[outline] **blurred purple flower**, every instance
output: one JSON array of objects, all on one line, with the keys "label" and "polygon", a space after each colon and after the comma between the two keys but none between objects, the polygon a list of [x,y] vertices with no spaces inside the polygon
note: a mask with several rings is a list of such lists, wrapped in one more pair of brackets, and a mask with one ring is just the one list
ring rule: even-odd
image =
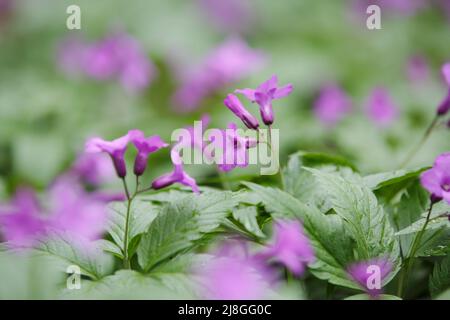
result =
[{"label": "blurred purple flower", "polygon": [[272,100],[277,99],[283,98],[287,96],[292,92],[293,88],[292,84],[288,84],[282,87],[278,87],[278,77],[274,74],[270,79],[266,81],[261,84],[255,89],[239,89],[234,92],[242,94],[248,99],[254,103],[255,101],[260,107],[260,111],[263,122],[267,125],[271,125],[273,123],[274,119],[272,103]]},{"label": "blurred purple flower", "polygon": [[36,196],[32,190],[26,189],[19,189],[10,205],[0,208],[0,227],[5,240],[16,246],[22,247],[23,246],[27,247],[32,246],[37,238],[46,233],[47,223],[45,217],[39,214],[39,208]]},{"label": "blurred purple flower", "polygon": [[333,84],[330,84],[323,87],[314,105],[314,112],[316,116],[324,125],[329,126],[333,126],[343,118],[347,114],[351,111],[351,100],[343,90],[337,85]]},{"label": "blurred purple flower", "polygon": [[178,152],[178,150],[174,147],[171,151],[171,156],[172,162],[174,166],[174,170],[171,172],[163,175],[159,177],[152,182],[152,189],[158,190],[164,188],[173,184],[178,183],[191,187],[192,191],[195,193],[200,193],[197,185],[195,180],[191,177],[184,171],[181,157]]},{"label": "blurred purple flower", "polygon": [[111,162],[107,155],[103,154],[86,153],[84,152],[78,156],[70,171],[78,177],[84,182],[91,185],[96,186],[109,181],[115,176],[114,167]]},{"label": "blurred purple flower", "polygon": [[265,59],[263,54],[259,51],[253,50],[242,40],[238,38],[230,38],[211,53],[208,56],[203,63],[192,71],[184,72],[181,81],[181,85],[174,95],[173,100],[179,111],[189,112],[197,108],[206,97],[228,85],[239,80],[260,68],[263,64]]},{"label": "blurred purple flower", "polygon": [[447,85],[447,95],[438,107],[437,112],[438,116],[443,116],[447,114],[450,109],[450,62],[446,62],[442,67],[441,71],[445,81]]},{"label": "blurred purple flower", "polygon": [[241,102],[235,95],[231,94],[230,94],[225,98],[224,102],[225,106],[233,112],[237,117],[241,119],[246,126],[251,129],[257,130],[259,126],[258,120],[243,106]]},{"label": "blurred purple flower", "polygon": [[381,259],[376,259],[355,263],[351,265],[347,268],[347,272],[351,279],[357,282],[370,296],[375,297],[379,296],[382,292],[382,282],[391,271],[392,269],[392,264],[386,259],[379,258]]},{"label": "blurred purple flower", "polygon": [[124,157],[125,152],[130,141],[130,134],[125,135],[112,141],[107,141],[100,138],[96,137],[90,139],[86,142],[85,151],[88,153],[97,153],[104,152],[108,154],[111,158],[113,162],[117,175],[121,178],[126,177],[126,165]]},{"label": "blurred purple flower", "polygon": [[387,89],[380,87],[373,90],[369,98],[367,105],[367,113],[369,118],[376,124],[381,127],[387,127],[396,119],[398,115],[398,111]]},{"label": "blurred purple flower", "polygon": [[156,69],[152,62],[149,60],[136,40],[124,33],[113,33],[98,41],[93,43],[88,43],[76,38],[70,38],[61,44],[58,51],[58,64],[63,71],[71,75],[81,73],[97,80],[106,80],[117,79],[126,90],[132,93],[141,91],[148,87],[150,83],[156,74]]},{"label": "blurred purple flower", "polygon": [[51,208],[51,213],[49,223],[51,228],[72,233],[82,238],[93,240],[99,239],[105,230],[107,215],[105,199],[96,197],[95,194],[89,194],[85,192],[83,188],[72,179],[64,176],[56,180],[56,181],[50,188],[49,193]]},{"label": "blurred purple flower", "polygon": [[197,271],[200,273],[206,288],[205,298],[216,300],[250,300],[261,299],[265,297],[272,280],[264,265],[258,260],[247,256],[246,248],[241,246],[236,246],[232,247],[228,244],[221,248],[207,264]]},{"label": "blurred purple flower", "polygon": [[283,264],[288,269],[295,275],[299,276],[304,272],[306,264],[314,262],[315,258],[313,249],[309,240],[304,233],[301,223],[297,221],[280,221],[275,224],[274,229],[274,241],[267,249],[259,254],[259,257]]},{"label": "blurred purple flower", "polygon": [[134,145],[138,151],[135,159],[134,168],[134,173],[137,177],[143,174],[147,166],[147,162],[149,154],[157,151],[160,149],[168,146],[168,144],[166,143],[157,135],[146,137],[142,131],[135,129],[128,132],[131,141]]},{"label": "blurred purple flower", "polygon": [[0,225],[2,233],[7,241],[11,242],[12,245],[20,247],[29,247],[34,245],[36,241],[43,238],[53,231],[61,231],[71,233],[83,238],[90,240],[98,239],[105,230],[106,218],[106,201],[111,199],[100,198],[95,194],[88,194],[84,190],[73,176],[66,175],[59,178],[48,190],[49,202],[45,209],[39,205],[36,196],[33,191],[21,189],[17,191],[15,198],[9,206],[0,209]]},{"label": "blurred purple flower", "polygon": [[407,73],[409,80],[413,83],[421,83],[427,80],[429,75],[429,69],[427,61],[425,57],[419,55],[415,55],[408,60],[407,69]]},{"label": "blurred purple flower", "polygon": [[252,21],[253,15],[253,11],[250,6],[250,2],[246,0],[200,0],[200,5],[207,15],[208,19],[221,30],[236,33],[240,33],[246,31],[249,27]]},{"label": "blurred purple flower", "polygon": [[450,153],[443,153],[436,158],[434,164],[432,168],[422,173],[420,178],[422,186],[431,193],[432,197],[437,200],[441,199],[445,199],[446,202],[450,203]]}]

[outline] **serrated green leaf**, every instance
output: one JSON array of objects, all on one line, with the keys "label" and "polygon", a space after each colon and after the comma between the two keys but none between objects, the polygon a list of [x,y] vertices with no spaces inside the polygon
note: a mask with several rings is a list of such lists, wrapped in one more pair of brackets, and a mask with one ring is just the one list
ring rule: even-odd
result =
[{"label": "serrated green leaf", "polygon": [[305,205],[291,195],[281,190],[268,187],[263,187],[253,183],[245,182],[244,184],[259,195],[266,209],[271,212],[275,219],[298,219],[302,221],[305,231],[313,246],[316,258],[316,262],[310,265],[311,272],[317,277],[321,279],[326,280],[334,284],[351,288],[359,289],[359,286],[349,279],[346,271],[347,265],[353,261],[353,242],[344,229],[342,219],[336,215],[325,215],[312,206]]},{"label": "serrated green leaf", "polygon": [[150,270],[154,266],[177,253],[190,248],[207,233],[213,231],[223,222],[225,218],[237,203],[233,197],[231,192],[208,192],[199,196],[193,195],[165,205],[158,216],[151,224],[147,232],[143,235],[137,251],[139,264],[146,271]]},{"label": "serrated green leaf", "polygon": [[318,179],[318,183],[322,184],[326,190],[333,204],[333,209],[346,223],[346,228],[353,237],[357,244],[358,260],[366,260],[377,257],[386,257],[392,262],[394,266],[398,266],[399,262],[399,243],[394,234],[394,230],[390,223],[388,218],[383,209],[378,203],[377,199],[373,193],[363,182],[349,181],[338,175],[326,173],[314,169],[310,169]]},{"label": "serrated green leaf", "polygon": [[[128,237],[128,245],[127,243],[130,259],[134,250],[130,250],[130,245],[137,236],[145,232],[158,213],[159,209],[158,207],[147,201],[143,201],[139,198],[135,198],[132,203],[130,210],[129,228]],[[107,230],[116,244],[120,249],[123,257],[123,252],[125,237],[125,229],[127,206],[127,201],[123,202],[115,202],[109,205],[108,210],[108,226]]]},{"label": "serrated green leaf", "polygon": [[437,296],[440,293],[450,288],[450,252],[448,252],[446,257],[439,262],[434,265],[434,268],[429,280],[429,286],[430,292],[433,297]]},{"label": "serrated green leaf", "polygon": [[246,207],[242,207],[234,209],[232,215],[235,220],[239,222],[243,226],[246,231],[252,234],[257,237],[262,238],[266,237],[262,231],[259,225],[257,220],[258,212],[256,207],[252,206],[248,206]]},{"label": "serrated green leaf", "polygon": [[111,256],[103,252],[102,248],[95,242],[91,242],[66,233],[58,233],[60,232],[52,234],[46,238],[40,240],[34,251],[53,257],[59,261],[63,266],[64,271],[69,265],[76,265],[80,268],[82,273],[94,279],[99,279],[111,273],[113,268],[113,261]]},{"label": "serrated green leaf", "polygon": [[298,152],[290,156],[287,166],[282,170],[283,184],[283,189],[305,204],[311,204],[317,207],[323,212],[327,212],[331,206],[320,185],[316,183],[315,178],[311,172],[307,171],[304,167],[314,167],[327,172],[337,172],[344,176],[350,176],[357,170],[349,163],[340,157],[317,153]]}]

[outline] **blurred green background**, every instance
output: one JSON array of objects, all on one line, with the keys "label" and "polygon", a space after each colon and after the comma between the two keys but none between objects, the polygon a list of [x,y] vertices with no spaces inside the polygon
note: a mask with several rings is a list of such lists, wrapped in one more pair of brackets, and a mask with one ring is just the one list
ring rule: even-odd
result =
[{"label": "blurred green background", "polygon": [[[158,134],[168,141],[173,129],[190,125],[204,113],[211,114],[213,127],[223,127],[235,117],[221,103],[226,94],[236,88],[254,87],[274,74],[279,76],[281,84],[294,83],[293,95],[274,103],[276,119],[274,127],[280,129],[281,163],[285,162],[288,155],[298,150],[327,152],[348,157],[364,174],[395,169],[407,153],[419,140],[446,91],[438,69],[450,56],[449,20],[438,5],[429,5],[411,14],[383,11],[381,30],[368,31],[365,25],[365,13],[354,10],[351,1],[323,0],[249,0],[251,19],[248,29],[240,35],[254,48],[265,52],[268,58],[265,67],[208,98],[194,113],[182,114],[174,112],[170,98],[178,84],[170,66],[171,58],[176,55],[193,66],[229,37],[231,31],[215,27],[200,1],[172,0],[99,1],[15,0],[10,11],[1,15],[0,34],[0,196],[6,199],[18,185],[27,184],[42,188],[70,166],[76,154],[81,151],[86,138],[95,134],[112,140],[132,128],[142,129],[147,135]],[[120,27],[138,41],[158,68],[158,77],[142,95],[130,95],[116,83],[108,81],[95,81],[85,78],[71,79],[58,69],[56,55],[58,45],[69,36],[80,35],[91,41],[102,38],[115,27]],[[353,99],[352,112],[334,128],[325,128],[314,116],[311,108],[319,90],[327,82],[338,82]],[[390,128],[378,129],[363,113],[363,104],[372,88],[381,85],[388,88],[400,112],[399,118]],[[447,129],[442,125],[408,166],[429,165],[438,154],[450,148]],[[425,57],[430,67],[429,77],[417,85],[408,80],[406,68],[409,59],[416,54]],[[80,5],[82,30],[66,29],[66,7],[72,4]],[[167,151],[151,157],[149,175],[153,177],[171,167]],[[214,167],[192,166],[187,170],[203,184],[214,175]],[[257,175],[258,169],[249,167],[232,171],[233,176]],[[247,103],[248,109],[257,115],[257,108]]]}]

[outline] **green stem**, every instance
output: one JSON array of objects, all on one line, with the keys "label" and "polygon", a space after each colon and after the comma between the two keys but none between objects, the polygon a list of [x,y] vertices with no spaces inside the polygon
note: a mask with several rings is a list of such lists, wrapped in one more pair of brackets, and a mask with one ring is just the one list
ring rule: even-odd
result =
[{"label": "green stem", "polygon": [[419,143],[416,145],[414,149],[412,149],[400,166],[400,169],[404,168],[413,158],[420,149],[428,139],[439,120],[439,116],[436,115],[433,120],[428,127]]},{"label": "green stem", "polygon": [[136,176],[136,182],[135,191],[133,195],[131,197],[130,195],[126,181],[124,178],[122,179],[125,191],[127,198],[127,207],[125,223],[125,231],[124,238],[123,251],[124,255],[123,262],[123,267],[126,269],[130,269],[131,267],[130,259],[128,251],[129,233],[130,215],[132,202],[134,198],[138,193],[139,182],[139,178],[140,177]]},{"label": "green stem", "polygon": [[406,261],[405,260],[406,265],[402,272],[400,276],[398,287],[398,297],[402,297],[404,290],[407,286],[407,282],[409,274],[413,266],[416,254],[427,226],[430,221],[430,218],[434,202],[431,202],[425,222],[422,228],[419,232],[415,237]]}]

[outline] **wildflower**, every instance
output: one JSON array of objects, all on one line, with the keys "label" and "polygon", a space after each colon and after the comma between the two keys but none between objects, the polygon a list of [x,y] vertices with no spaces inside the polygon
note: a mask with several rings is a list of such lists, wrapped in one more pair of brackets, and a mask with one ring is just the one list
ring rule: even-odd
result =
[{"label": "wildflower", "polygon": [[147,165],[147,161],[149,154],[157,151],[160,149],[169,146],[157,135],[151,136],[146,138],[143,132],[135,129],[128,132],[130,139],[138,151],[138,153],[135,159],[134,168],[134,173],[137,177],[143,174],[145,170]]},{"label": "wildflower", "polygon": [[450,203],[450,153],[443,153],[437,157],[432,168],[422,173],[420,179],[422,185],[425,189],[431,193],[432,197],[436,200],[443,199],[449,203]]},{"label": "wildflower", "polygon": [[63,42],[60,47],[58,53],[58,62],[62,70],[66,73],[70,75],[84,74],[91,78],[102,81],[107,80],[118,80],[127,91],[133,93],[141,91],[148,86],[156,74],[156,69],[153,63],[148,59],[137,41],[130,36],[124,33],[116,32],[108,35],[102,39],[92,43],[85,42],[76,38],[72,38]]},{"label": "wildflower", "polygon": [[78,177],[84,182],[88,184],[93,186],[97,186],[110,180],[114,175],[114,168],[108,156],[104,154],[82,153],[77,158],[71,169],[71,173]]},{"label": "wildflower", "polygon": [[152,182],[152,188],[156,190],[162,189],[175,183],[179,183],[190,187],[196,193],[200,193],[197,185],[195,180],[191,177],[184,171],[183,166],[182,160],[178,152],[174,146],[171,151],[171,156],[172,162],[174,166],[174,170],[171,172],[163,175],[159,177]]},{"label": "wildflower", "polygon": [[314,253],[310,241],[305,235],[301,223],[297,221],[282,221],[275,224],[274,235],[274,242],[264,251],[260,253],[260,257],[282,264],[297,276],[303,274],[306,264],[311,263],[315,260]]},{"label": "wildflower", "polygon": [[449,62],[445,64],[444,64],[441,70],[444,78],[446,82],[448,91],[446,96],[439,106],[438,105],[437,114],[439,116],[443,116],[447,114],[450,109],[450,62]]},{"label": "wildflower", "polygon": [[19,189],[10,205],[0,209],[0,227],[5,239],[15,246],[24,247],[31,246],[37,238],[46,232],[47,225],[45,217],[40,215],[36,196],[32,190],[26,189]]},{"label": "wildflower", "polygon": [[229,94],[224,101],[224,103],[228,109],[230,109],[237,117],[241,119],[246,126],[251,129],[257,130],[259,126],[258,120],[249,112],[247,111],[240,101],[235,95],[231,94]]},{"label": "wildflower", "polygon": [[231,247],[227,244],[216,252],[211,260],[207,262],[205,266],[197,271],[200,273],[206,288],[205,293],[206,298],[221,300],[246,300],[261,299],[267,294],[271,279],[270,275],[262,264],[257,259],[247,256],[245,248],[235,246]]},{"label": "wildflower", "polygon": [[239,80],[260,68],[263,64],[265,59],[262,53],[249,47],[246,42],[238,38],[230,38],[207,56],[205,60],[198,66],[194,69],[186,72],[182,72],[181,82],[181,86],[176,92],[173,98],[174,103],[180,111],[187,112],[191,111],[197,108],[206,97],[228,85]]},{"label": "wildflower", "polygon": [[392,123],[395,119],[397,117],[398,111],[387,90],[384,88],[379,87],[374,89],[371,94],[368,101],[367,109],[367,113],[370,119],[375,123],[381,127],[385,127]]},{"label": "wildflower", "polygon": [[[244,137],[239,135],[237,127],[235,123],[229,123],[229,124],[226,130],[221,130],[223,139],[218,143],[211,139],[211,141],[217,148],[221,148],[222,152],[221,157],[218,162],[218,167],[220,171],[227,172],[237,167],[244,167],[248,166],[249,162],[248,155],[248,149],[255,147],[257,143],[257,140],[251,137]],[[213,159],[213,154],[209,156]]]},{"label": "wildflower", "polygon": [[392,264],[388,260],[384,259],[374,259],[368,261],[358,262],[351,265],[347,268],[347,272],[350,278],[357,282],[361,287],[365,291],[372,297],[376,297],[380,295],[382,291],[382,282],[391,271],[392,269]]},{"label": "wildflower", "polygon": [[104,196],[100,197],[94,193],[90,194],[84,191],[82,187],[69,177],[63,176],[55,181],[51,186],[48,192],[50,203],[50,211],[48,224],[50,228],[71,233],[81,238],[91,240],[95,240],[101,237],[105,229],[107,217],[106,202],[110,200]]},{"label": "wildflower", "polygon": [[321,122],[327,126],[333,126],[339,121],[350,111],[351,107],[351,100],[343,90],[339,86],[332,84],[330,84],[323,87],[314,105],[314,112],[316,116]]},{"label": "wildflower", "polygon": [[124,155],[128,145],[130,138],[129,134],[125,135],[112,141],[107,141],[100,138],[96,137],[89,139],[86,143],[85,151],[89,153],[106,152],[110,156],[112,160],[117,174],[120,178],[124,178],[126,175],[126,164],[124,159]]},{"label": "wildflower", "polygon": [[255,102],[259,105],[260,109],[261,116],[263,121],[266,125],[270,125],[273,123],[274,119],[272,103],[272,100],[277,99],[283,98],[287,96],[292,92],[293,88],[292,84],[289,84],[282,87],[278,87],[278,79],[276,75],[273,75],[270,79],[266,81],[261,84],[255,89],[239,89],[234,92],[242,94],[248,99],[254,103]]},{"label": "wildflower", "polygon": [[104,197],[99,198],[96,194],[89,194],[85,192],[81,185],[77,183],[73,176],[65,175],[56,180],[48,190],[49,201],[46,207],[40,206],[33,191],[22,189],[18,190],[14,199],[10,205],[3,209],[0,209],[0,224],[4,237],[15,246],[22,247],[28,247],[33,246],[35,242],[45,237],[54,231],[60,231],[70,233],[84,239],[91,240],[98,239],[103,233],[105,229],[106,219],[106,203],[108,199]]}]

